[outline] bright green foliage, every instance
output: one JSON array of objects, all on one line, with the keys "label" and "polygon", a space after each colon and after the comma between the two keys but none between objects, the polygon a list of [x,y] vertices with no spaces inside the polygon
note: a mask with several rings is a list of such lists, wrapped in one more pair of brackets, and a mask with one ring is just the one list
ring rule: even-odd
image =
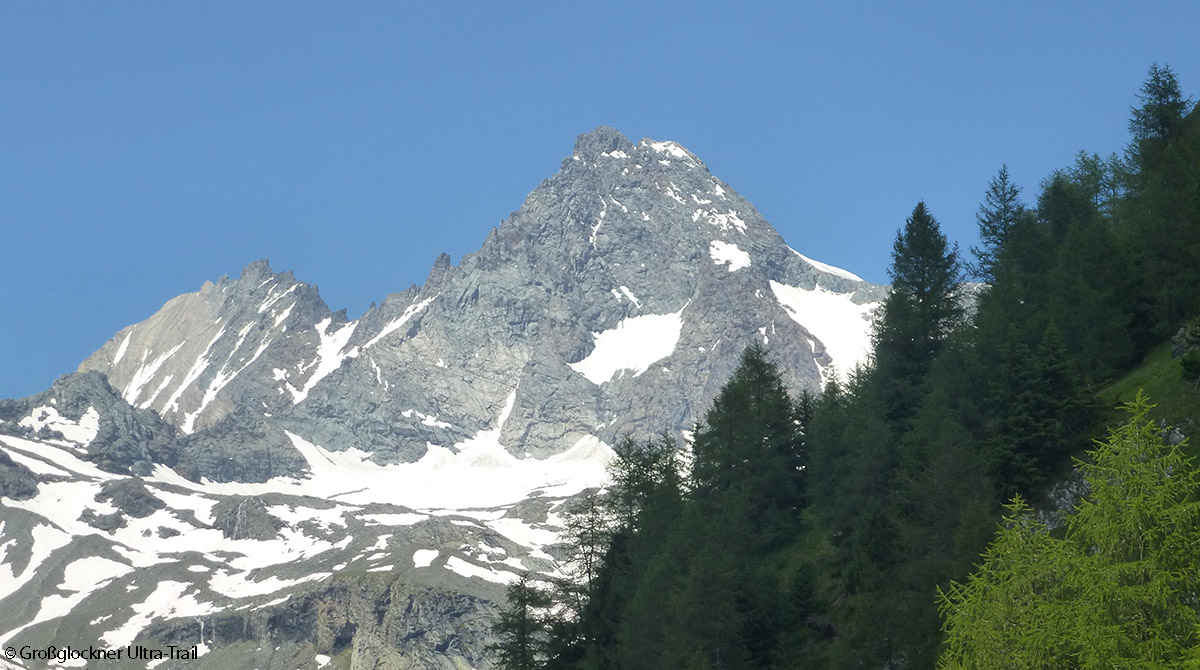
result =
[{"label": "bright green foliage", "polygon": [[1019,496],[1007,508],[1009,512],[996,539],[983,555],[983,563],[965,584],[952,583],[948,591],[940,593],[941,610],[946,619],[946,648],[938,665],[943,668],[971,668],[1006,669],[1048,668],[1072,666],[1071,652],[1075,647],[1068,615],[1069,605],[1057,601],[1058,591],[1070,576],[1072,559],[1066,555],[1068,547],[1062,542],[1051,537],[1046,527],[1032,519],[1030,509]]},{"label": "bright green foliage", "polygon": [[[1152,418],[1170,425],[1176,425],[1191,417],[1200,417],[1200,389],[1193,385],[1195,380],[1184,380],[1179,359],[1171,357],[1172,343],[1168,341],[1155,348],[1147,355],[1142,363],[1127,374],[1101,390],[1098,396],[1101,407],[1113,408],[1133,400],[1141,389],[1156,400],[1156,405],[1151,414]],[[1115,424],[1122,418],[1115,410],[1099,418],[1108,424]],[[1190,448],[1185,452],[1191,456],[1200,456],[1194,439]]]},{"label": "bright green foliage", "polygon": [[1196,598],[1200,583],[1196,554],[1200,547],[1200,512],[1196,471],[1177,446],[1165,446],[1154,423],[1146,417],[1151,407],[1141,395],[1128,407],[1132,418],[1090,453],[1091,462],[1079,465],[1092,490],[1068,521],[1065,539],[1055,538],[1044,525],[1034,520],[1022,499],[1016,497],[992,546],[984,553],[982,566],[964,584],[954,583],[940,595],[940,608],[945,617],[946,645],[940,668],[1179,668],[1200,642],[1200,603]]}]

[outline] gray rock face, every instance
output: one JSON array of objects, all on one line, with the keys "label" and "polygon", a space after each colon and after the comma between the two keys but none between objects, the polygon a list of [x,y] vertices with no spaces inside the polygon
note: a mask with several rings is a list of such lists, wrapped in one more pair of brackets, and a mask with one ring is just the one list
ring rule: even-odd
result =
[{"label": "gray rock face", "polygon": [[262,482],[276,476],[299,476],[305,471],[306,463],[293,447],[284,430],[259,413],[239,408],[228,414],[209,429],[180,438],[177,472],[194,481],[199,481],[203,478],[217,482]]},{"label": "gray rock face", "polygon": [[[507,406],[500,442],[517,456],[549,457],[591,437],[610,444],[624,435],[691,430],[751,340],[765,341],[776,354],[791,388],[817,388],[834,367],[848,371],[864,351],[872,307],[886,290],[808,259],[789,248],[759,213],[692,154],[676,143],[645,140],[635,144],[611,128],[601,127],[577,138],[574,153],[457,267],[445,254],[436,260],[424,285],[391,295],[354,322],[329,311],[313,287],[256,261],[235,280],[226,278],[171,301],[147,321],[123,330],[80,366],[102,372],[130,405],[153,410],[186,435],[176,459],[185,476],[223,481],[261,481],[275,475],[297,475],[303,468],[283,430],[332,450],[363,449],[378,463],[412,462],[424,456],[430,444],[451,447],[493,427]],[[221,446],[237,441],[237,454]]]},{"label": "gray rock face", "polygon": [[110,502],[125,514],[137,518],[144,518],[165,507],[163,501],[150,493],[142,481],[136,478],[108,481],[101,485],[101,492],[95,496],[94,500],[98,502]]},{"label": "gray rock face", "polygon": [[32,497],[37,494],[38,481],[35,475],[26,467],[16,462],[4,451],[0,449],[0,497],[5,497],[17,500],[24,500]]},{"label": "gray rock face", "polygon": [[325,333],[338,331],[345,322],[345,314],[331,314],[314,287],[294,280],[290,272],[274,274],[265,260],[249,264],[236,281],[223,276],[216,284],[206,283],[198,292],[171,299],[152,318],[123,330],[80,365],[80,371],[100,370],[125,401],[138,408],[150,409],[187,434],[216,424],[236,407],[276,408],[289,405],[290,393],[303,393],[304,385],[320,371],[311,367],[290,371],[287,379],[277,380],[271,362],[311,360]]},{"label": "gray rock face", "polygon": [[1075,512],[1079,505],[1091,492],[1091,487],[1078,468],[1072,468],[1068,476],[1063,480],[1054,485],[1048,493],[1045,501],[1048,505],[1048,509],[1038,509],[1035,513],[1035,518],[1052,530],[1056,529],[1064,525],[1068,517]]},{"label": "gray rock face", "polygon": [[1172,339],[1171,358],[1180,358],[1189,352],[1200,347],[1200,324],[1190,323],[1179,329]]},{"label": "gray rock face", "polygon": [[219,502],[213,507],[214,525],[227,538],[233,540],[244,539],[269,540],[275,537],[279,530],[286,525],[267,511],[265,503],[257,497],[232,496]]},{"label": "gray rock face", "polygon": [[334,667],[352,670],[436,670],[492,667],[483,651],[493,639],[489,630],[497,608],[491,603],[469,595],[427,587],[415,587],[385,575],[338,577],[319,588],[293,598],[286,605],[247,612],[222,614],[198,620],[160,624],[148,630],[149,635],[165,644],[188,647],[202,640],[218,650],[183,668],[288,670],[313,665],[314,655],[321,654],[332,659]]},{"label": "gray rock face", "polygon": [[172,467],[177,463],[177,431],[159,418],[154,412],[132,407],[116,394],[103,374],[93,371],[63,376],[46,392],[18,400],[0,401],[0,434],[34,437],[39,434],[45,439],[65,439],[64,435],[51,424],[34,429],[38,422],[30,422],[37,408],[44,408],[36,414],[62,417],[69,422],[79,422],[89,413],[96,417],[94,436],[79,445],[84,451],[83,457],[105,470],[116,473],[147,472],[153,462]]},{"label": "gray rock face", "polygon": [[103,531],[110,532],[123,528],[128,524],[125,518],[120,512],[115,512],[107,514],[100,514],[90,508],[86,508],[80,515],[79,520],[95,528]]}]

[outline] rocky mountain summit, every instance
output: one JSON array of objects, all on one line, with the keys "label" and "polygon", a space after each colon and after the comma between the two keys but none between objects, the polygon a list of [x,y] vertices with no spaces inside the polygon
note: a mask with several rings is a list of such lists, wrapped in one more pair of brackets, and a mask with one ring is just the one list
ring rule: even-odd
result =
[{"label": "rocky mountain summit", "polygon": [[756,210],[680,144],[647,140],[636,143],[602,126],[578,138],[562,167],[456,265],[442,254],[423,284],[390,295],[355,321],[325,305],[315,287],[260,262],[166,303],[153,317],[124,329],[44,394],[0,402],[0,637],[7,644],[199,644],[205,652],[198,660],[166,660],[153,667],[490,667],[483,649],[496,598],[520,570],[553,574],[562,501],[589,487],[602,486],[609,447],[624,436],[671,432],[685,439],[750,342],[765,342],[793,389],[815,388],[831,375],[852,368],[869,350],[870,319],[886,290],[792,250]]}]

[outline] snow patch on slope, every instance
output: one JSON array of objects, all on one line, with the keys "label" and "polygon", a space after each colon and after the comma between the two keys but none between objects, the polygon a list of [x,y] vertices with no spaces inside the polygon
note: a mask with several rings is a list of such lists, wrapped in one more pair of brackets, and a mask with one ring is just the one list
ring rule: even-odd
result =
[{"label": "snow patch on slope", "polygon": [[[63,470],[86,477],[101,480],[118,478],[118,476],[101,470],[92,463],[81,459],[66,449],[55,446],[48,443],[11,436],[0,436],[0,442],[10,449],[21,452],[33,457],[46,461]],[[4,504],[11,506],[17,506],[20,501],[10,501]],[[53,483],[43,483],[42,486],[49,485]]]},{"label": "snow patch on slope", "polygon": [[143,351],[142,364],[132,375],[122,394],[125,400],[131,405],[135,405],[143,387],[154,378],[161,366],[183,347],[183,343],[181,342],[148,364],[145,361],[149,354],[149,350]]},{"label": "snow patch on slope", "polygon": [[641,307],[639,298],[626,286],[623,285],[619,287],[620,292],[635,305],[635,307],[639,308]]},{"label": "snow patch on slope", "polygon": [[414,567],[419,568],[430,566],[439,554],[439,551],[435,549],[417,549],[413,555],[413,559]]},{"label": "snow patch on slope", "polygon": [[199,617],[219,611],[213,604],[199,602],[194,593],[186,593],[195,586],[183,582],[171,581],[162,581],[157,587],[145,600],[133,607],[135,614],[121,627],[99,636],[109,647],[126,646],[133,642],[137,634],[155,619],[190,616]]},{"label": "snow patch on slope", "polygon": [[496,583],[505,584],[512,583],[518,579],[518,575],[509,571],[497,571],[470,563],[456,556],[450,556],[444,565],[446,569],[468,578],[473,577]]},{"label": "snow patch on slope", "polygon": [[420,302],[411,305],[407,307],[402,315],[390,322],[373,338],[361,347],[365,350],[373,346],[389,334],[400,328],[412,318],[426,308],[439,295],[435,295]]},{"label": "snow patch on slope", "polygon": [[822,343],[836,366],[842,378],[868,357],[871,351],[871,323],[872,315],[879,303],[854,304],[849,293],[836,293],[817,286],[811,290],[782,284],[772,280],[770,286],[777,299],[794,321],[802,326]]},{"label": "snow patch on slope", "polygon": [[802,254],[794,249],[790,250],[813,267],[821,271],[837,276],[855,281],[863,281],[860,277],[850,272],[812,259]]},{"label": "snow patch on slope", "polygon": [[110,365],[110,370],[117,365],[124,356],[127,350],[132,334],[132,330],[126,334],[126,335],[119,346],[117,351]]},{"label": "snow patch on slope", "polygon": [[659,153],[665,153],[673,157],[681,159],[687,159],[691,157],[688,151],[677,143],[672,141],[652,142],[654,141],[643,141],[642,145],[647,143],[650,148]]},{"label": "snow patch on slope", "polygon": [[[230,370],[227,366],[229,361],[226,362],[214,377],[206,390],[199,407],[194,411],[187,414],[182,426],[183,431],[190,434],[194,429],[194,423],[196,419],[206,408],[225,386],[258,359],[271,343],[272,339],[268,336],[259,345],[249,360],[235,370]],[[230,355],[230,362],[244,341],[247,333],[254,327],[255,323],[248,323],[240,334],[239,340]]]},{"label": "snow patch on slope", "polygon": [[[161,414],[165,414],[172,411],[179,411],[178,403],[181,396],[204,371],[209,365],[208,355],[212,348],[225,332],[223,326],[209,343],[201,355],[197,359],[176,389],[168,399]],[[145,403],[141,407],[149,406]]]},{"label": "snow patch on slope", "polygon": [[634,377],[642,374],[653,364],[672,354],[680,337],[683,323],[682,315],[686,305],[677,312],[666,314],[651,314],[625,318],[612,329],[593,334],[594,347],[590,355],[569,366],[597,385],[610,381],[622,371],[632,371]]},{"label": "snow patch on slope", "polygon": [[99,413],[91,405],[78,421],[61,416],[53,406],[39,406],[31,411],[29,415],[19,420],[19,425],[30,429],[36,432],[44,428],[61,432],[65,439],[84,447],[91,443],[95,438],[99,429]]},{"label": "snow patch on slope", "polygon": [[715,240],[710,243],[710,256],[716,264],[728,264],[728,268],[729,272],[733,272],[751,265],[751,260],[749,254],[736,245],[719,240]]},{"label": "snow patch on slope", "polygon": [[37,612],[30,621],[10,631],[0,639],[0,644],[8,641],[24,630],[39,623],[63,617],[92,593],[113,580],[133,570],[131,566],[100,557],[85,557],[70,564],[65,568],[63,582],[58,586],[58,590],[71,592],[66,596],[55,594],[44,597]]},{"label": "snow patch on slope", "polygon": [[[576,456],[590,451],[596,458],[568,458],[566,454],[546,459],[518,459],[507,453],[498,438],[515,401],[515,392],[510,394],[494,426],[449,448],[430,444],[426,455],[416,463],[379,465],[371,461],[371,454],[354,448],[334,453],[288,432],[291,442],[308,463],[309,475],[306,479],[278,477],[262,483],[238,483],[192,482],[159,464],[148,481],[174,485],[200,493],[250,496],[277,493],[311,496],[346,504],[388,503],[419,511],[482,509],[496,508],[527,498],[532,491],[542,490],[546,495],[572,495],[589,487],[602,486],[609,480],[604,468],[611,457],[611,448],[596,438],[582,438],[572,450]],[[416,515],[402,519],[409,523],[421,521]]]},{"label": "snow patch on slope", "polygon": [[320,340],[316,359],[312,364],[315,368],[305,383],[304,387],[298,390],[289,383],[287,388],[293,397],[293,404],[297,404],[305,399],[310,391],[324,378],[339,368],[345,359],[357,357],[360,348],[355,347],[348,351],[343,351],[359,321],[350,321],[332,332],[328,332],[332,321],[332,317],[327,317],[315,326]]},{"label": "snow patch on slope", "polygon": [[697,222],[703,218],[711,225],[718,227],[724,232],[734,229],[744,234],[747,228],[747,224],[734,210],[730,209],[725,212],[720,212],[705,207],[701,207],[693,211],[692,218],[693,222]]},{"label": "snow patch on slope", "polygon": [[[14,574],[11,563],[0,563],[0,601],[17,591],[33,578],[39,566],[57,550],[69,544],[72,536],[48,524],[38,524],[31,529],[32,542],[31,553],[27,564],[21,572]],[[6,548],[6,560],[8,552]],[[4,547],[9,546],[6,542]]]}]

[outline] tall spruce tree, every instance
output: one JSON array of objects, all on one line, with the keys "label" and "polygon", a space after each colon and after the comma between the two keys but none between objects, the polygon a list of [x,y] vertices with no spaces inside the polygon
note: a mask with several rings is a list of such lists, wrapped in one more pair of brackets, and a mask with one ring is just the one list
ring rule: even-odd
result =
[{"label": "tall spruce tree", "polygon": [[[696,433],[689,495],[677,517],[667,526],[651,523],[646,514],[659,505],[652,502],[636,515],[637,530],[629,537],[631,577],[637,587],[628,596],[616,637],[619,649],[612,657],[615,667],[708,668],[775,668],[783,639],[793,650],[804,641],[785,634],[797,625],[791,590],[803,578],[784,578],[767,557],[783,553],[799,532],[805,499],[802,443],[803,427],[779,372],[760,345],[752,345],[744,352],[739,367],[723,388]],[[636,491],[648,478],[636,474],[617,488]]]},{"label": "tall spruce tree", "polygon": [[1189,110],[1190,101],[1184,98],[1177,78],[1170,65],[1153,63],[1138,96],[1141,106],[1133,108],[1129,128],[1135,142],[1144,147],[1144,143],[1156,143],[1169,137],[1178,129],[1182,120]]},{"label": "tall spruce tree", "polygon": [[744,521],[767,535],[784,532],[796,519],[804,501],[804,478],[801,448],[803,440],[796,409],[777,367],[768,359],[766,349],[756,342],[743,352],[739,366],[718,395],[695,436],[692,482],[697,498],[719,500],[722,505],[746,505],[747,516]]},{"label": "tall spruce tree", "polygon": [[510,584],[507,590],[507,602],[493,628],[493,632],[500,640],[490,648],[499,667],[503,670],[539,670],[544,667],[547,658],[548,628],[545,611],[552,603],[549,593],[536,585],[529,573],[523,573],[517,581]]},{"label": "tall spruce tree", "polygon": [[980,207],[976,217],[981,241],[980,246],[970,248],[975,260],[970,269],[973,276],[982,282],[991,283],[996,280],[996,272],[1000,264],[1000,252],[1007,244],[1012,230],[1026,214],[1026,209],[1020,198],[1020,188],[1011,181],[1007,166],[1005,164],[989,183],[984,202]]},{"label": "tall spruce tree", "polygon": [[1130,126],[1134,136],[1128,151],[1133,171],[1128,180],[1130,196],[1123,210],[1127,221],[1125,236],[1143,293],[1141,297],[1147,306],[1138,321],[1152,326],[1139,336],[1142,346],[1167,337],[1200,307],[1200,206],[1200,115],[1183,96],[1173,71],[1168,67],[1154,65],[1142,90],[1140,107],[1134,108]]},{"label": "tall spruce tree", "polygon": [[957,245],[950,245],[923,201],[919,202],[893,244],[893,262],[889,272],[892,283],[891,291],[884,303],[875,335],[875,351],[877,370],[880,375],[889,418],[894,422],[906,419],[915,409],[921,393],[922,382],[941,346],[962,320],[963,312],[960,295],[961,271]]}]

